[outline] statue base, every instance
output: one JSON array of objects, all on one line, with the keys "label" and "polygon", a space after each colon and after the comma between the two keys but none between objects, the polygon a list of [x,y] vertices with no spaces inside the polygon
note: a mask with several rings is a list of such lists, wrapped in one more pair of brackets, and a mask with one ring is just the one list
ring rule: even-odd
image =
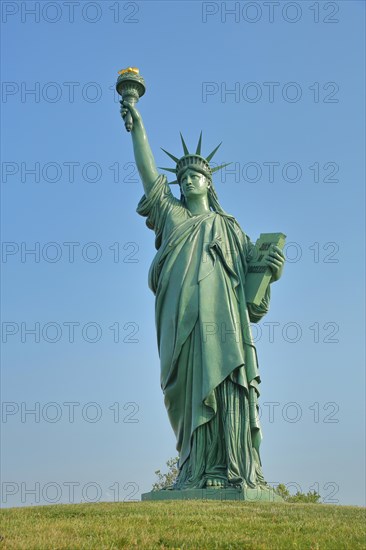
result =
[{"label": "statue base", "polygon": [[215,488],[192,489],[172,490],[168,489],[148,492],[141,495],[141,501],[176,500],[221,500],[223,501],[230,500],[252,502],[264,501],[271,502],[284,502],[283,498],[276,493],[273,488],[264,486],[255,488]]}]

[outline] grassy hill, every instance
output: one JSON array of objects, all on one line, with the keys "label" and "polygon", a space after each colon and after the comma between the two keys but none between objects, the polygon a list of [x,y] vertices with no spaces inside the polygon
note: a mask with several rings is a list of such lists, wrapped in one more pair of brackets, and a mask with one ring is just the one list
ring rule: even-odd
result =
[{"label": "grassy hill", "polygon": [[158,549],[280,549],[338,550],[366,548],[365,535],[365,508],[316,504],[259,503],[208,501],[164,501],[160,502],[134,502],[62,505],[6,509],[1,510],[0,549],[33,550],[64,550],[82,549],[115,550],[123,548]]}]

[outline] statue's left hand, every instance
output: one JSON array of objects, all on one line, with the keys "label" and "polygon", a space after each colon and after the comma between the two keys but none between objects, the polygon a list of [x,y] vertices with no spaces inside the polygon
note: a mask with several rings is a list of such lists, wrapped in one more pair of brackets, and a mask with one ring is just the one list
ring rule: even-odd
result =
[{"label": "statue's left hand", "polygon": [[281,277],[285,260],[284,254],[280,248],[274,245],[270,250],[267,257],[264,259],[272,271],[271,283],[277,281]]}]

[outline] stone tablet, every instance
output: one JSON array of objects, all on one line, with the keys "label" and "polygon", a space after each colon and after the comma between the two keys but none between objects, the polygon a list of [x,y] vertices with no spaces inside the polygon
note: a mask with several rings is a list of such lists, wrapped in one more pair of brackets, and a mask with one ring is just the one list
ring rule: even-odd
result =
[{"label": "stone tablet", "polygon": [[259,306],[264,297],[272,276],[272,272],[268,265],[265,262],[266,255],[272,246],[277,246],[282,250],[284,246],[286,236],[282,233],[262,233],[256,242],[252,259],[249,263],[245,286],[245,293],[247,302]]}]

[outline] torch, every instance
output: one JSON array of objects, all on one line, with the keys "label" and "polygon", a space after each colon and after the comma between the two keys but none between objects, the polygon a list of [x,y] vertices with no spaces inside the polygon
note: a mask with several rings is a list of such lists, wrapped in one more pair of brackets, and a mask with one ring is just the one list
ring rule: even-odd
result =
[{"label": "torch", "polygon": [[[118,93],[122,97],[121,104],[125,100],[133,106],[138,102],[139,98],[144,95],[146,88],[144,80],[139,74],[139,70],[134,67],[127,67],[129,68],[119,71],[118,74],[119,74],[116,85],[116,89]],[[127,112],[125,119],[125,127],[128,132],[131,132],[133,125],[133,121],[130,112]]]}]

